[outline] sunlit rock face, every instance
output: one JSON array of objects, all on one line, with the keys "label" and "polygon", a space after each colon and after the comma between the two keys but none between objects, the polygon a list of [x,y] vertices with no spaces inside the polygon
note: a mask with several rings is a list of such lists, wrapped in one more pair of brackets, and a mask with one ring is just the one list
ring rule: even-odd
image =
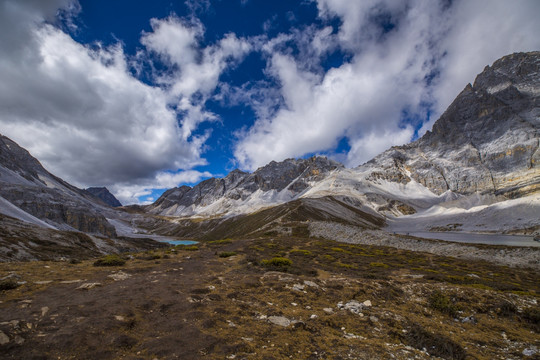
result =
[{"label": "sunlit rock face", "polygon": [[408,145],[393,148],[379,155],[365,166],[381,167],[383,171],[378,171],[377,176],[386,178],[391,181],[407,181],[409,176],[439,195],[448,190],[464,194],[476,192],[487,192],[516,197],[540,190],[539,147],[540,107],[540,52],[513,54],[502,58],[486,68],[476,79],[473,85],[467,85],[436,123],[431,132],[427,132],[422,138]]}]

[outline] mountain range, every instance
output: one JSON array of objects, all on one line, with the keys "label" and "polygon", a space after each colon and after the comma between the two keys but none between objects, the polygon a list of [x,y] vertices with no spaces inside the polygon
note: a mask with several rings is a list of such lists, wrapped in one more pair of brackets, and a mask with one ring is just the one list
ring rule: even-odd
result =
[{"label": "mountain range", "polygon": [[[252,235],[297,234],[309,235],[309,224],[315,222],[335,222],[366,229],[383,229],[388,231],[451,230],[526,233],[540,233],[540,51],[505,56],[483,70],[472,84],[468,84],[426,134],[414,142],[389,149],[363,165],[350,169],[335,161],[321,156],[272,162],[250,173],[236,169],[223,178],[207,179],[193,187],[182,186],[168,190],[152,205],[123,207],[105,188],[78,189],[50,173],[24,149],[8,138],[0,136],[0,222],[6,228],[45,229],[63,234],[87,234],[93,242],[121,238],[122,247],[126,247],[126,236],[141,245],[136,238],[158,235],[201,239]],[[5,232],[0,235],[4,259],[24,257],[38,256],[26,246],[14,245],[14,229],[8,242]],[[108,243],[115,248],[115,240]]]}]

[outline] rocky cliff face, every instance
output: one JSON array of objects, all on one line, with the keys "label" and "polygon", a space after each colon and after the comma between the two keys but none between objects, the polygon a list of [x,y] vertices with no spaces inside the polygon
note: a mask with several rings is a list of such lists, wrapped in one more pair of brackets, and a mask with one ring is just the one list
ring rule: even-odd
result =
[{"label": "rocky cliff face", "polygon": [[52,225],[58,229],[69,230],[77,229],[84,232],[104,235],[110,237],[115,237],[116,233],[114,228],[101,213],[101,206],[95,203],[93,197],[84,191],[69,184],[45,170],[42,165],[25,150],[8,138],[0,135],[0,196],[26,212]]},{"label": "rocky cliff face", "polygon": [[433,130],[411,144],[393,148],[378,156],[363,167],[381,168],[373,174],[393,181],[407,182],[412,178],[439,195],[448,190],[463,194],[478,192],[504,195],[508,197],[517,197],[538,191],[540,187],[540,153],[539,148],[540,130],[540,52],[514,54],[501,58],[478,75],[473,85],[467,85],[441,117],[433,126]]},{"label": "rocky cliff face", "polygon": [[[245,205],[246,210],[253,209],[266,202],[273,202],[280,203],[293,199],[307,189],[315,182],[324,178],[328,173],[344,166],[324,157],[313,157],[308,159],[288,159],[278,163],[274,161],[250,174],[239,170],[234,170],[222,179],[212,178],[204,181],[193,187],[184,186],[168,190],[153,204],[147,208],[150,212],[164,215],[185,216],[202,213],[210,215],[226,213],[239,205]],[[265,199],[259,197],[264,193]]]},{"label": "rocky cliff face", "polygon": [[85,189],[89,193],[102,201],[107,205],[113,207],[121,207],[122,205],[110,191],[105,187],[92,187]]}]

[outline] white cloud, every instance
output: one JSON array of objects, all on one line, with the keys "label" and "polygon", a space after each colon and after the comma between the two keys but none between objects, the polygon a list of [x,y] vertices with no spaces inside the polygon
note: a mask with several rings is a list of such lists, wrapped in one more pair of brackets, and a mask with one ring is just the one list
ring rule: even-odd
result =
[{"label": "white cloud", "polygon": [[171,67],[176,66],[177,70],[167,73],[159,78],[160,82],[169,86],[168,91],[170,98],[170,102],[174,104],[178,110],[186,114],[183,120],[183,136],[186,140],[201,122],[217,120],[216,115],[204,109],[204,104],[218,85],[220,76],[226,68],[234,66],[251,50],[251,45],[247,40],[237,38],[235,34],[230,33],[225,35],[217,44],[202,48],[199,43],[204,31],[202,24],[196,20],[185,21],[175,16],[171,16],[165,19],[151,19],[153,32],[143,34],[141,41],[147,48],[162,57]]},{"label": "white cloud", "polygon": [[[0,4],[0,109],[0,131],[26,148],[53,173],[78,186],[110,186],[123,201],[135,201],[135,194],[148,192],[152,187],[177,186],[181,181],[210,176],[188,169],[207,163],[201,154],[210,132],[194,137],[193,132],[201,122],[216,119],[215,115],[205,110],[204,103],[218,84],[220,74],[241,59],[249,50],[249,44],[230,33],[215,44],[204,47],[198,41],[204,33],[202,25],[196,21],[186,22],[175,17],[152,21],[153,32],[143,34],[141,41],[147,48],[163,57],[168,65],[178,65],[178,71],[160,76],[157,87],[148,85],[133,76],[131,66],[149,58],[144,52],[129,60],[120,43],[107,48],[95,43],[91,47],[79,44],[59,28],[49,24],[44,20],[53,20],[58,8],[77,9],[70,1],[16,1],[2,0]],[[179,169],[187,170],[173,176],[166,172]]]},{"label": "white cloud", "polygon": [[[505,2],[501,1],[418,1],[412,2],[378,1],[318,0],[319,16],[327,21],[339,16],[342,24],[336,34],[325,28],[316,31],[312,28],[280,35],[284,42],[271,39],[261,48],[269,53],[267,72],[279,82],[283,105],[276,111],[265,111],[256,107],[258,119],[254,125],[241,133],[235,148],[235,155],[240,167],[254,169],[270,161],[327,151],[331,153],[340,139],[345,136],[351,146],[346,165],[353,166],[363,163],[387,147],[409,142],[415,132],[412,126],[404,126],[404,112],[414,118],[426,120],[430,103],[432,118],[436,118],[447,105],[484,66],[513,51],[526,51],[540,48],[540,24],[537,20],[540,4],[534,1]],[[323,72],[315,65],[337,47],[350,55],[350,60],[338,67]],[[295,41],[300,53],[293,57],[293,51],[285,46],[287,41]]]}]

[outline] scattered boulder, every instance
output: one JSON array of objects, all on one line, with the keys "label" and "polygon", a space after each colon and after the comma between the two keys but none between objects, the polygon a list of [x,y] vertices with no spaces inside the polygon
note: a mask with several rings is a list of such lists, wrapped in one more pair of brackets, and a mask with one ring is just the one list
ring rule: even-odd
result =
[{"label": "scattered boulder", "polygon": [[341,310],[347,310],[355,314],[362,315],[362,309],[366,307],[371,307],[372,305],[371,301],[367,300],[362,303],[359,302],[355,300],[352,300],[346,303],[340,302],[337,304],[337,308]]},{"label": "scattered boulder", "polygon": [[534,345],[533,347],[524,349],[522,352],[523,355],[526,356],[534,356],[538,352],[536,347]]}]

